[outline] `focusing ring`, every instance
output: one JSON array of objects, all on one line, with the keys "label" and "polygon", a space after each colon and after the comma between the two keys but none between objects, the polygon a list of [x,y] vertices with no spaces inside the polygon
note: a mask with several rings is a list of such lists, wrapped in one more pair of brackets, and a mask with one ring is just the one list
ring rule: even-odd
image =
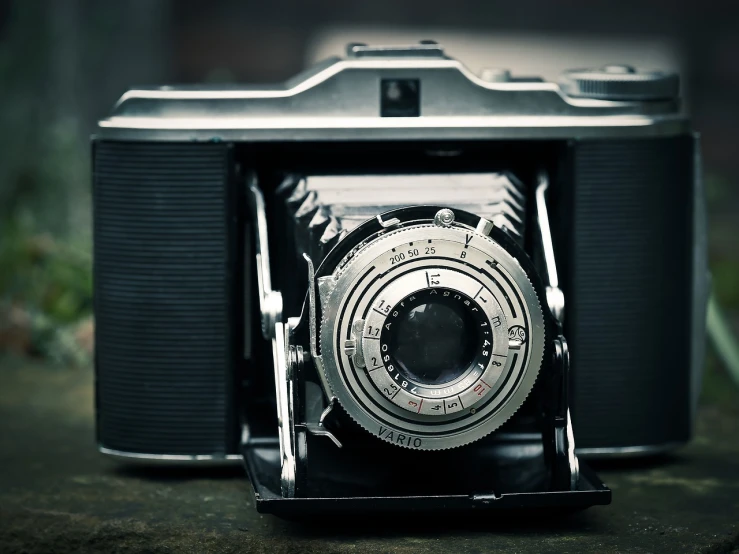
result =
[{"label": "focusing ring", "polygon": [[[391,213],[393,225],[365,240],[348,252],[327,279],[335,283],[331,291],[323,287],[321,302],[324,308],[320,332],[320,350],[330,395],[335,396],[348,414],[373,435],[399,446],[425,450],[435,450],[457,447],[481,438],[497,428],[515,413],[532,389],[543,359],[545,342],[545,323],[539,296],[521,263],[497,241],[468,225],[456,223],[448,227],[434,225],[432,208],[409,208]],[[400,288],[398,294],[431,288],[438,285],[483,299],[489,308],[487,320],[496,322],[496,336],[487,347],[494,351],[489,363],[433,398],[424,397],[408,383],[404,384],[390,368],[377,366],[383,355],[381,343],[372,336],[377,325],[387,324],[381,305],[393,287]],[[454,210],[459,219],[478,222],[477,227],[506,242],[509,236],[470,214]],[[361,363],[357,362],[357,350],[362,350]],[[417,220],[420,211],[430,215]],[[432,410],[442,401],[436,416]],[[404,252],[418,252],[402,258]],[[325,274],[325,266],[318,271]]]}]

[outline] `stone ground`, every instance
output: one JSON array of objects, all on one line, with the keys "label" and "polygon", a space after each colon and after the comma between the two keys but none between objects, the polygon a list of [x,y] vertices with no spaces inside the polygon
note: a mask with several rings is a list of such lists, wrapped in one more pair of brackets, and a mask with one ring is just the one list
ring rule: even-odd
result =
[{"label": "stone ground", "polygon": [[434,523],[399,519],[351,524],[326,522],[306,524],[291,523],[256,513],[249,484],[239,467],[219,471],[165,470],[143,472],[123,468],[97,454],[94,446],[92,380],[90,369],[58,370],[26,362],[0,359],[0,552],[44,553],[97,551],[110,552],[296,552],[493,552],[739,552],[739,400],[726,376],[709,388],[723,392],[701,408],[695,441],[671,457],[645,462],[598,464],[595,470],[613,490],[613,505],[593,508],[572,516],[546,519],[502,519],[492,515],[489,521]]}]

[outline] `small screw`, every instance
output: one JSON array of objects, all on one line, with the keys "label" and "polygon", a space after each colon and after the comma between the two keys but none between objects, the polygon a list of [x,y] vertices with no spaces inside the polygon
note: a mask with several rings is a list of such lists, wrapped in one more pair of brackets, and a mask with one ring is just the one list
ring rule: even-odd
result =
[{"label": "small screw", "polygon": [[474,414],[476,413],[476,409],[475,408],[471,408],[470,410],[470,414]]},{"label": "small screw", "polygon": [[435,215],[434,220],[434,224],[438,226],[445,227],[449,227],[454,222],[455,218],[453,211],[447,208],[445,208],[438,211]]}]

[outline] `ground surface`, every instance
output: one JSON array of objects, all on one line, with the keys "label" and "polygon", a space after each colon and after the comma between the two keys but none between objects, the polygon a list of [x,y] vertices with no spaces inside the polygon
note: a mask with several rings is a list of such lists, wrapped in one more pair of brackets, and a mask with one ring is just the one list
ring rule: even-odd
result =
[{"label": "ground surface", "polygon": [[[382,522],[334,525],[331,521],[299,525],[256,513],[249,484],[239,468],[216,472],[163,470],[145,473],[124,469],[96,453],[93,436],[92,378],[90,369],[56,370],[31,364],[3,361],[0,370],[0,552],[44,553],[97,550],[107,552],[236,552],[240,551],[291,552],[493,552],[739,552],[739,413],[733,393],[701,408],[695,441],[672,457],[647,463],[596,465],[599,476],[613,489],[613,505],[594,508],[564,519],[492,520],[488,522],[443,524],[394,520]],[[714,388],[731,388],[728,380]]]}]

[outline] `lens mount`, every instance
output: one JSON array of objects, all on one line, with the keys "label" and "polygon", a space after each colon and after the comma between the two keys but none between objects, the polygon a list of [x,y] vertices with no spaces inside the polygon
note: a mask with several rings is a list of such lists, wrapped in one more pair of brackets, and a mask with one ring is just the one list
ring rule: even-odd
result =
[{"label": "lens mount", "polygon": [[[486,288],[484,284],[461,271],[438,267],[413,269],[389,280],[387,286],[379,290],[365,320],[362,344],[369,377],[378,390],[394,404],[408,411],[433,416],[441,416],[471,409],[485,398],[499,382],[508,354],[508,328],[505,315],[494,292]],[[392,348],[400,338],[396,334],[401,331],[399,322],[401,303],[412,304],[425,297],[426,301],[456,301],[478,317],[476,328],[462,330],[474,335],[475,343],[474,365],[462,373],[455,367],[443,368],[457,376],[435,387],[405,378],[397,360],[397,348]],[[435,338],[420,336],[418,342],[428,343]],[[383,307],[387,305],[394,307],[386,312]],[[425,344],[425,348],[433,348],[433,344]]]},{"label": "lens mount", "polygon": [[383,355],[383,366],[390,372],[397,370],[396,381],[411,383],[415,387],[445,388],[454,385],[473,371],[479,364],[481,368],[486,365],[492,342],[491,324],[482,308],[474,299],[453,289],[438,287],[429,287],[412,293],[390,308],[380,335],[380,349],[386,351]]},{"label": "lens mount", "polygon": [[[330,296],[325,299],[320,334],[323,368],[330,391],[352,418],[371,433],[393,444],[417,449],[432,450],[451,448],[477,440],[495,430],[519,408],[533,387],[544,353],[544,320],[538,296],[520,263],[504,247],[484,233],[463,224],[439,225],[431,220],[402,224],[358,245],[333,272]],[[482,225],[477,228],[492,232],[492,225]]]}]

